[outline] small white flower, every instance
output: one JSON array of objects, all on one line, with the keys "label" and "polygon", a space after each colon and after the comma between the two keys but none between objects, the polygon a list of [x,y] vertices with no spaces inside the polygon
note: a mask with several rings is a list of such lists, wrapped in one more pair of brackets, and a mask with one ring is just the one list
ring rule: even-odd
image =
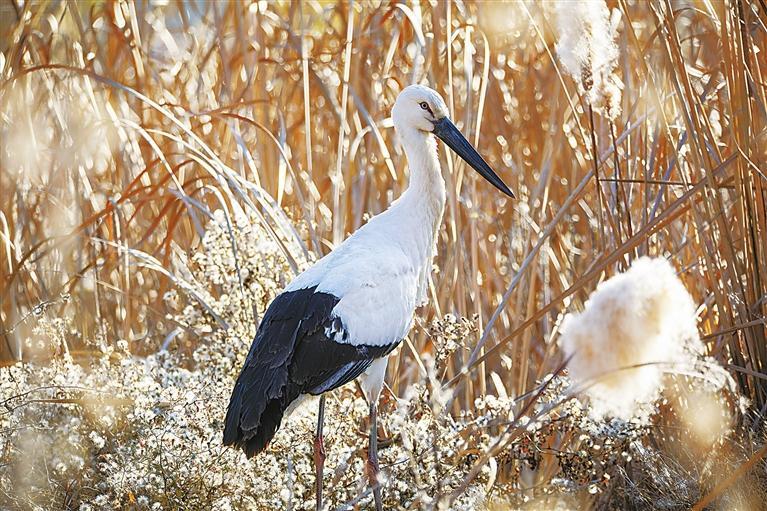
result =
[{"label": "small white flower", "polygon": [[89,437],[97,449],[103,449],[106,443],[105,439],[96,431],[94,429],[89,435]]}]

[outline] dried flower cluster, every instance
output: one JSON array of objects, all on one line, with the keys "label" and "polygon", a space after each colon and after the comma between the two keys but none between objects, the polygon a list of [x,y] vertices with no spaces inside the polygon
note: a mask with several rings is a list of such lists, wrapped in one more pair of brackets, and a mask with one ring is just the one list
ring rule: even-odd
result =
[{"label": "dried flower cluster", "polygon": [[[4,432],[0,463],[0,507],[49,509],[70,506],[89,511],[129,507],[136,509],[312,509],[314,505],[314,468],[312,464],[312,444],[317,408],[310,400],[287,419],[267,451],[248,462],[240,452],[221,446],[221,429],[231,386],[249,345],[258,316],[291,273],[276,244],[251,225],[253,220],[241,214],[227,224],[226,215],[218,211],[208,226],[201,249],[188,263],[179,253],[173,271],[196,291],[194,301],[178,292],[168,292],[165,300],[179,312],[172,318],[183,331],[165,343],[168,349],[144,358],[131,355],[127,341],[115,342],[116,349],[103,344],[102,355],[79,364],[63,349],[70,331],[60,320],[40,317],[37,340],[58,354],[54,362],[45,366],[22,364],[0,370],[0,393],[3,397],[0,426]],[[444,411],[450,392],[440,386],[439,363],[476,333],[476,322],[448,315],[430,326],[436,356],[422,355],[427,377],[405,389],[402,397],[384,396],[379,432],[386,507],[474,509],[502,506],[517,508],[547,501],[552,509],[580,495],[597,496],[607,491],[644,447],[647,424],[639,420],[603,419],[568,393],[572,387],[568,377],[548,375],[539,382],[540,394],[530,408],[520,416],[520,400],[487,395],[456,416]],[[332,508],[367,507],[373,502],[364,473],[367,404],[352,384],[331,394],[326,407],[326,504]],[[659,310],[649,289],[626,297],[624,285],[651,270],[656,279],[671,269],[647,260],[617,281],[603,284],[583,315],[597,307],[620,312],[615,303],[644,304],[642,309],[653,318]],[[469,483],[464,484],[472,468],[500,439],[505,442]],[[188,353],[184,337],[189,330],[204,338]],[[578,339],[577,320],[569,319],[566,330],[571,339]],[[675,280],[665,279],[666,292],[675,292]],[[467,488],[451,502],[450,494],[458,488]],[[685,303],[676,289],[674,303]],[[230,328],[219,327],[223,317]],[[679,388],[693,389],[679,380]]]},{"label": "dried flower cluster", "polygon": [[581,94],[585,94],[586,102],[613,121],[620,113],[622,82],[615,73],[619,54],[615,41],[620,20],[620,12],[617,8],[610,12],[604,0],[567,0],[556,2],[556,13],[559,38],[556,48],[560,60],[565,69],[577,83]]},{"label": "dried flower cluster", "polygon": [[433,320],[429,328],[429,336],[432,341],[434,348],[434,356],[435,362],[438,368],[442,368],[450,356],[460,347],[465,347],[460,342],[469,339],[478,332],[478,327],[477,323],[478,319],[477,315],[470,320],[466,318],[458,318],[451,314],[447,314],[442,318],[438,318]]},{"label": "dried flower cluster", "polygon": [[[597,494],[607,490],[612,480],[633,460],[636,447],[649,429],[638,421],[606,420],[594,417],[583,403],[566,395],[571,382],[566,376],[547,375],[539,384],[543,392],[534,405],[530,416],[519,417],[514,423],[516,432],[512,442],[493,460],[495,486],[489,496],[488,502],[501,502],[516,508],[532,503],[549,502],[551,498]],[[517,404],[512,400],[489,397],[475,403],[477,411],[485,413],[484,427],[504,426],[514,421],[513,410]],[[504,415],[509,418],[499,422]]]},{"label": "dried flower cluster", "polygon": [[[165,343],[168,349],[144,358],[131,355],[127,342],[116,342],[117,348],[103,347],[103,354],[79,365],[60,349],[68,332],[60,320],[41,317],[38,341],[54,347],[60,357],[46,366],[20,364],[0,370],[4,410],[0,416],[0,427],[6,433],[0,456],[0,508],[74,505],[82,509],[111,509],[133,505],[137,509],[313,509],[314,472],[311,446],[317,410],[311,401],[290,416],[267,451],[249,463],[240,452],[221,446],[222,423],[232,384],[257,325],[254,314],[260,314],[291,273],[276,244],[251,225],[251,219],[241,215],[228,223],[223,212],[217,212],[209,225],[199,251],[188,262],[178,253],[173,270],[196,293],[193,301],[180,290],[166,293],[166,302],[179,313],[172,318],[183,331]],[[414,386],[382,419],[382,431],[391,442],[382,441],[381,464],[387,477],[385,496],[390,508],[414,501],[426,502],[460,482],[462,474],[453,466],[468,446],[460,431],[466,427],[434,412],[438,407],[424,387]],[[328,501],[333,507],[355,502],[365,506],[372,500],[364,473],[365,421],[368,407],[353,385],[346,387],[329,398],[326,413],[327,466],[331,468]],[[484,494],[473,489],[457,500],[457,508],[474,509]],[[457,342],[471,322],[453,319],[449,342]],[[203,337],[191,354],[185,354],[187,330]],[[228,329],[221,328],[220,319],[225,319]]]}]

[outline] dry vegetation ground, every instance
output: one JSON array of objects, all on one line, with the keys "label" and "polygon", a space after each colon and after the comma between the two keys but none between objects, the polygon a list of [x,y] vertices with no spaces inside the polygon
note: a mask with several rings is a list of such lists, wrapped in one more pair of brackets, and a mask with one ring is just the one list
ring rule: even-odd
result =
[{"label": "dry vegetation ground", "polygon": [[[387,506],[507,509],[536,504],[541,508],[764,509],[767,376],[767,7],[763,1],[608,1],[620,14],[617,37],[620,112],[591,109],[589,92],[566,73],[557,56],[556,4],[531,2],[282,2],[0,1],[0,404],[0,508],[105,509],[310,508],[313,479],[309,455],[313,411],[295,417],[292,434],[281,433],[269,453],[252,462],[220,446],[220,429],[229,389],[264,306],[294,274],[388,205],[407,185],[407,167],[387,118],[398,91],[413,81],[427,81],[444,95],[456,122],[519,197],[513,202],[495,193],[460,161],[443,159],[449,197],[426,308],[419,311],[411,335],[390,361],[381,435],[393,440],[383,448]],[[568,393],[558,341],[564,313],[580,310],[595,286],[645,254],[669,259],[694,299],[705,352],[730,372],[738,388],[719,392],[729,426],[692,443],[686,412],[709,424],[712,415],[687,392],[662,400],[649,422],[596,422]],[[329,401],[331,506],[368,506],[371,499],[361,478],[364,403],[350,385]],[[679,375],[675,385],[700,388],[695,376]]]}]

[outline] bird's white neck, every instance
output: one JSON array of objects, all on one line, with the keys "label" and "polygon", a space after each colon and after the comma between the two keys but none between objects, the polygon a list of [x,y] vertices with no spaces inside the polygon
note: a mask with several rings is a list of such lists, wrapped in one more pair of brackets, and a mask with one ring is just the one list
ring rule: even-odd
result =
[{"label": "bird's white neck", "polygon": [[412,216],[411,221],[416,225],[428,226],[429,234],[429,244],[432,244],[444,210],[446,195],[445,184],[441,172],[438,155],[436,141],[433,136],[420,130],[411,128],[401,128],[397,130],[400,135],[407,158],[410,176],[410,181],[408,187],[396,203],[392,205],[392,209],[400,209]]},{"label": "bird's white neck", "polygon": [[415,202],[432,202],[441,203],[444,208],[445,196],[445,186],[439,163],[436,140],[432,135],[417,129],[398,129],[401,136],[409,167],[410,179],[408,188],[403,195],[412,195]]},{"label": "bird's white neck", "polygon": [[403,243],[403,248],[419,270],[420,281],[419,286],[419,304],[426,299],[426,286],[434,254],[436,237],[445,207],[446,195],[445,185],[440,168],[436,141],[432,135],[416,129],[398,128],[397,131],[400,136],[407,158],[410,176],[409,186],[398,199],[394,202],[386,213],[398,226],[398,237]]}]

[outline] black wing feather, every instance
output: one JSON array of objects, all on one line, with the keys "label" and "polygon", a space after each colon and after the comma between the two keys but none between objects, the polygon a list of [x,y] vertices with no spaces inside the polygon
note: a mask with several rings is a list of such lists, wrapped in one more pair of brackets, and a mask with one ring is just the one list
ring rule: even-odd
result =
[{"label": "black wing feather", "polygon": [[332,326],[337,331],[339,319],[331,317],[331,312],[340,299],[328,293],[315,293],[315,287],[280,294],[267,308],[233,391],[225,421],[224,444],[238,446],[250,457],[264,449],[277,430],[287,407],[302,393],[317,394],[337,388],[362,374],[374,360],[388,354],[398,343],[381,346],[357,345],[336,342],[325,335],[326,329]]}]

